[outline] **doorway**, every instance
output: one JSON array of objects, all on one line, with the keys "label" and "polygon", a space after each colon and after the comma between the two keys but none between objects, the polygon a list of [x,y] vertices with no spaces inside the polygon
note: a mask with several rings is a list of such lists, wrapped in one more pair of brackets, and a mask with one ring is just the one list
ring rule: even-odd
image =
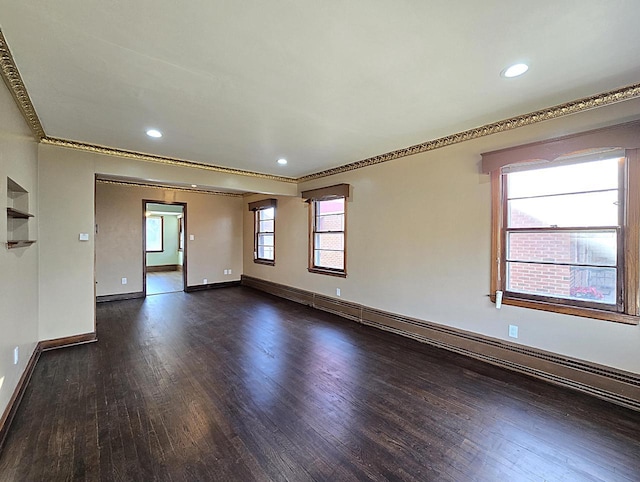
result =
[{"label": "doorway", "polygon": [[143,288],[145,296],[166,293],[184,291],[186,286],[186,271],[187,262],[185,237],[186,227],[186,203],[168,203],[159,201],[143,200]]}]

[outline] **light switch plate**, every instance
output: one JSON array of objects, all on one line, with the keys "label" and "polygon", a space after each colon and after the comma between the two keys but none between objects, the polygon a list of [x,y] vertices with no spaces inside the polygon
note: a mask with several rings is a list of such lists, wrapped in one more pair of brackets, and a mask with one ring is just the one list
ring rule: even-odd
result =
[{"label": "light switch plate", "polygon": [[190,236],[189,234],[189,239],[190,241],[194,241],[195,239],[195,237],[192,233]]},{"label": "light switch plate", "polygon": [[89,239],[89,234],[87,233],[80,233],[79,236],[79,241],[88,241]]}]

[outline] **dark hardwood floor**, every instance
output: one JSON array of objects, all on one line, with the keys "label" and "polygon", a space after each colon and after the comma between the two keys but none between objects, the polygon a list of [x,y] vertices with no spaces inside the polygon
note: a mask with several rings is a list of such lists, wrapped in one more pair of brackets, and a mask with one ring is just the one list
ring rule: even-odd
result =
[{"label": "dark hardwood floor", "polygon": [[43,353],[0,456],[0,480],[253,481],[364,480],[615,481],[640,480],[640,414],[606,402],[289,302],[242,287],[191,293],[175,293],[134,300],[98,304],[98,343]]}]

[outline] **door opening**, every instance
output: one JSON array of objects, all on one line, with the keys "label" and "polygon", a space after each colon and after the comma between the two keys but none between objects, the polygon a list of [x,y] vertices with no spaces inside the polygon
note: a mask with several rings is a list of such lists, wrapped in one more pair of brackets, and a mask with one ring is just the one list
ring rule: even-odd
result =
[{"label": "door opening", "polygon": [[167,203],[159,201],[143,200],[143,289],[145,296],[173,292],[184,291],[186,287],[187,262],[185,237],[186,227],[186,203]]}]

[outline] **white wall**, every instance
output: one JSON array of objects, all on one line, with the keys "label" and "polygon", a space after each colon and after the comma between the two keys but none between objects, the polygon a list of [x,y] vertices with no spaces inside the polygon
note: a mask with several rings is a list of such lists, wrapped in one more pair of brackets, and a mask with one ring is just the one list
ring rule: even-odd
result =
[{"label": "white wall", "polygon": [[[5,244],[7,237],[7,220],[5,213],[7,198],[7,176],[29,191],[29,211],[37,217],[29,221],[29,238],[39,240],[37,225],[38,214],[37,146],[29,129],[4,83],[0,82],[0,204],[3,208],[0,217],[0,417],[5,410],[38,340],[38,244],[27,247],[8,250]],[[13,364],[14,348],[19,347],[19,360],[17,365]]]},{"label": "white wall", "polygon": [[[300,191],[344,182],[352,185],[352,196],[347,205],[347,279],[308,272],[308,205],[299,198],[279,197],[276,215],[276,266],[253,264],[253,216],[245,207],[244,240],[244,270],[247,275],[335,297],[337,288],[341,288],[341,298],[368,306],[546,350],[633,372],[640,373],[640,327],[508,306],[497,311],[488,298],[490,278],[490,190],[489,177],[480,173],[479,165],[482,152],[602,126],[616,119],[623,121],[638,114],[640,102],[634,102],[543,123],[368,167],[300,184]],[[514,340],[507,337],[509,323],[519,325],[519,339]],[[251,196],[245,203],[259,199],[266,196]]]}]

